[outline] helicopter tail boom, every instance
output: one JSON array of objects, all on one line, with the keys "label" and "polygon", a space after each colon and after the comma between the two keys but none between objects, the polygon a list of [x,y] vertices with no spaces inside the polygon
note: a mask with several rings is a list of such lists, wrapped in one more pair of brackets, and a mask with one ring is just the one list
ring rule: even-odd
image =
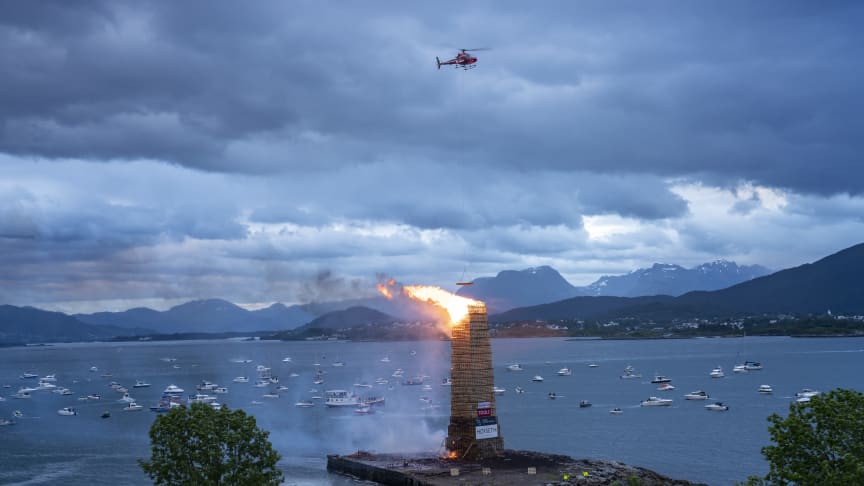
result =
[{"label": "helicopter tail boom", "polygon": [[436,58],[437,68],[440,69],[441,63],[440,59],[436,56]]}]

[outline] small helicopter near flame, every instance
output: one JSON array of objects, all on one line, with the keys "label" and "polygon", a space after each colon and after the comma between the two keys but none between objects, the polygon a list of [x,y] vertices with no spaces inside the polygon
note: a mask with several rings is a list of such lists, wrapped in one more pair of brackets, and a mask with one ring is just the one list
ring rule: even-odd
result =
[{"label": "small helicopter near flame", "polygon": [[436,55],[436,61],[438,69],[440,69],[442,65],[451,65],[457,68],[462,68],[466,70],[474,68],[478,59],[470,54],[468,52],[476,51],[491,50],[488,48],[475,48],[471,49],[460,49],[460,52],[453,58],[442,62]]}]

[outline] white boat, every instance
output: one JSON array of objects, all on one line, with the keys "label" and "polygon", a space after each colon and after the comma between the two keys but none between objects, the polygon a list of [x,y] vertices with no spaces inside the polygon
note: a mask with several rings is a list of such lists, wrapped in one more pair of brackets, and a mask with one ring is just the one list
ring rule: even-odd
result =
[{"label": "white boat", "polygon": [[30,399],[31,397],[30,393],[28,392],[24,392],[20,391],[11,396],[16,399]]},{"label": "white boat", "polygon": [[19,388],[18,392],[21,393],[28,393],[36,391],[40,390],[39,389],[38,387],[32,387],[24,386]]},{"label": "white boat", "polygon": [[0,426],[5,426],[14,425],[16,422],[12,420],[3,418],[0,418]]},{"label": "white boat", "polygon": [[440,384],[442,386],[452,386],[452,382],[451,378],[447,377],[443,378]]},{"label": "white boat", "polygon": [[740,365],[734,365],[733,370],[734,373],[744,373],[748,372],[748,371],[743,364],[738,364]]},{"label": "white boat", "polygon": [[580,400],[579,405],[580,408],[587,408],[592,406],[591,402],[587,400]]},{"label": "white boat", "polygon": [[505,393],[506,391],[506,389],[497,386],[493,386],[493,390],[492,390],[495,395],[500,395]]},{"label": "white boat", "polygon": [[353,386],[359,388],[370,388],[373,386],[365,381],[363,382],[354,383]]},{"label": "white boat", "polygon": [[66,407],[62,408],[57,411],[58,415],[65,416],[72,416],[77,415],[77,411],[73,408],[69,407]]},{"label": "white boat", "polygon": [[342,407],[349,406],[353,407],[358,405],[359,401],[358,397],[350,391],[336,389],[338,390],[328,390],[324,392],[325,400],[325,405],[329,407]]},{"label": "white boat", "polygon": [[140,405],[133,401],[134,402],[130,402],[121,410],[126,411],[139,411],[143,409],[143,406]]},{"label": "white boat", "polygon": [[25,379],[38,378],[39,376],[38,374],[26,372],[19,376],[21,377],[18,378]]},{"label": "white boat", "polygon": [[196,386],[196,389],[200,391],[211,391],[217,387],[218,387],[218,385],[214,383],[210,382],[206,380],[202,380],[200,384]]},{"label": "white boat", "polygon": [[271,384],[270,383],[269,381],[259,380],[255,382],[254,387],[263,388],[267,387]]},{"label": "white boat", "polygon": [[56,382],[56,375],[54,374],[49,374],[39,380],[42,382]]},{"label": "white boat", "polygon": [[656,375],[651,379],[650,383],[655,384],[666,383],[671,382],[671,379],[665,376],[661,375]]},{"label": "white boat", "polygon": [[402,378],[404,374],[404,370],[400,368],[399,368],[395,370],[391,376],[391,377],[398,378]]},{"label": "white boat", "polygon": [[262,395],[262,398],[273,399],[278,399],[280,395],[277,393],[266,393]]},{"label": "white boat", "polygon": [[623,414],[623,410],[619,408],[614,408],[609,411],[610,414],[617,415]]},{"label": "white boat", "polygon": [[37,390],[43,391],[48,390],[52,390],[56,388],[57,387],[53,383],[49,382],[40,381],[37,385]]},{"label": "white boat", "polygon": [[90,372],[97,372],[98,370],[99,369],[95,366],[91,366],[89,369]]},{"label": "white boat", "polygon": [[345,363],[341,361],[334,361],[332,364],[333,367],[344,367],[344,365]]},{"label": "white boat", "polygon": [[383,363],[389,363],[391,361],[389,357],[390,356],[386,356],[382,358],[379,361]]},{"label": "white boat", "polygon": [[571,376],[572,372],[569,368],[565,367],[563,368],[562,368],[556,373],[560,376]]},{"label": "white boat", "polygon": [[588,367],[591,368],[595,368],[599,367],[599,364],[593,363],[588,364]]},{"label": "white boat", "polygon": [[247,383],[249,382],[249,378],[244,376],[239,376],[231,380],[235,383]]},{"label": "white boat", "polygon": [[93,393],[86,396],[86,400],[99,400],[101,399],[101,395]]},{"label": "white boat", "polygon": [[515,393],[520,394],[524,393],[524,389],[522,387],[518,386],[514,388]]},{"label": "white boat", "polygon": [[[287,391],[289,388],[287,386],[283,385],[280,385],[276,387],[276,391]],[[227,389],[226,392],[227,394]]]},{"label": "white boat", "polygon": [[212,391],[217,394],[226,394],[229,392],[228,391],[227,387],[221,386],[223,387],[218,387],[213,390]]},{"label": "white boat", "polygon": [[379,378],[375,380],[375,383],[379,385],[385,385],[389,383],[389,380],[388,380],[384,378]]},{"label": "white boat", "polygon": [[801,391],[795,394],[796,402],[801,403],[805,403],[809,402],[811,398],[822,393],[816,390],[808,389],[810,388],[806,388]]},{"label": "white boat", "polygon": [[745,361],[744,365],[743,365],[746,370],[749,371],[761,370],[764,368],[763,367],[760,362],[750,361]]},{"label": "white boat", "polygon": [[183,393],[184,389],[172,384],[170,384],[164,391],[163,393],[168,394],[176,394]]},{"label": "white boat", "polygon": [[621,375],[620,376],[621,379],[638,379],[642,378],[642,374],[636,373],[631,370],[629,371],[625,370],[625,373]]},{"label": "white boat", "polygon": [[728,411],[729,407],[721,402],[715,402],[715,403],[707,405],[706,404],[704,408],[707,410],[714,411]]},{"label": "white boat", "polygon": [[366,405],[362,405],[357,407],[354,411],[355,414],[362,415],[366,415],[375,413],[373,409],[370,407]]},{"label": "white boat", "polygon": [[149,387],[152,385],[143,380],[136,380],[136,382],[133,386],[133,388],[144,388]]},{"label": "white boat", "polygon": [[544,380],[542,376],[540,375],[535,375],[532,379],[533,382],[543,382]]},{"label": "white boat", "polygon": [[761,393],[765,394],[769,394],[773,393],[773,388],[769,385],[760,385],[758,392]]},{"label": "white boat", "polygon": [[122,397],[118,400],[119,402],[134,403],[135,399],[131,397],[128,393],[124,393]]},{"label": "white boat", "polygon": [[210,403],[216,401],[217,397],[210,395],[199,393],[189,396],[187,401],[189,404],[196,403]]},{"label": "white boat", "polygon": [[282,362],[289,363],[287,362],[292,362],[292,358],[290,357],[286,357],[282,359]]},{"label": "white boat", "polygon": [[665,382],[667,383],[662,383],[660,387],[657,388],[657,390],[662,391],[671,391],[675,389],[675,386],[671,385],[671,383]]},{"label": "white boat", "polygon": [[690,400],[706,400],[710,398],[707,392],[701,390],[697,390],[684,395],[685,399]]},{"label": "white boat", "polygon": [[523,369],[519,363],[515,363],[507,366],[507,370],[510,371],[523,371]]},{"label": "white boat", "polygon": [[674,400],[670,399],[665,399],[657,397],[652,396],[647,399],[641,402],[641,406],[645,407],[648,406],[671,406]]},{"label": "white boat", "polygon": [[725,376],[724,372],[720,366],[714,368],[709,374],[710,377],[715,378],[721,378]]},{"label": "white boat", "polygon": [[314,407],[314,402],[307,400],[301,400],[295,403],[296,408],[297,407],[304,408]]}]

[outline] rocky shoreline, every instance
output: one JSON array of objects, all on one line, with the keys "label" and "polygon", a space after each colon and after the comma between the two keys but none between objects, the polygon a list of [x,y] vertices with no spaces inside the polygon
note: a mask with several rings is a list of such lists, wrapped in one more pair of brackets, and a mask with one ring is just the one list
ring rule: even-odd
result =
[{"label": "rocky shoreline", "polygon": [[607,460],[575,459],[568,456],[529,451],[506,450],[498,457],[477,461],[464,461],[439,457],[431,454],[423,455],[382,454],[360,451],[347,456],[329,455],[327,467],[329,471],[384,485],[415,486],[497,485],[503,486],[552,485],[580,485],[699,486],[704,484],[671,478],[650,470]]}]

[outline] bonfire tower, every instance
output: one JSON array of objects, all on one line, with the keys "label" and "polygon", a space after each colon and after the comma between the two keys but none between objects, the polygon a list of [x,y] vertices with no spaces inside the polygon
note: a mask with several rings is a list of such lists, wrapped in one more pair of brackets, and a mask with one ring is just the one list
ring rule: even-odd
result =
[{"label": "bonfire tower", "polygon": [[446,442],[446,449],[457,458],[473,460],[486,458],[497,455],[503,450],[503,439],[500,435],[496,412],[495,397],[493,391],[494,383],[488,322],[485,305],[481,303],[477,305],[470,305],[468,316],[452,326],[451,355],[451,413]]}]

